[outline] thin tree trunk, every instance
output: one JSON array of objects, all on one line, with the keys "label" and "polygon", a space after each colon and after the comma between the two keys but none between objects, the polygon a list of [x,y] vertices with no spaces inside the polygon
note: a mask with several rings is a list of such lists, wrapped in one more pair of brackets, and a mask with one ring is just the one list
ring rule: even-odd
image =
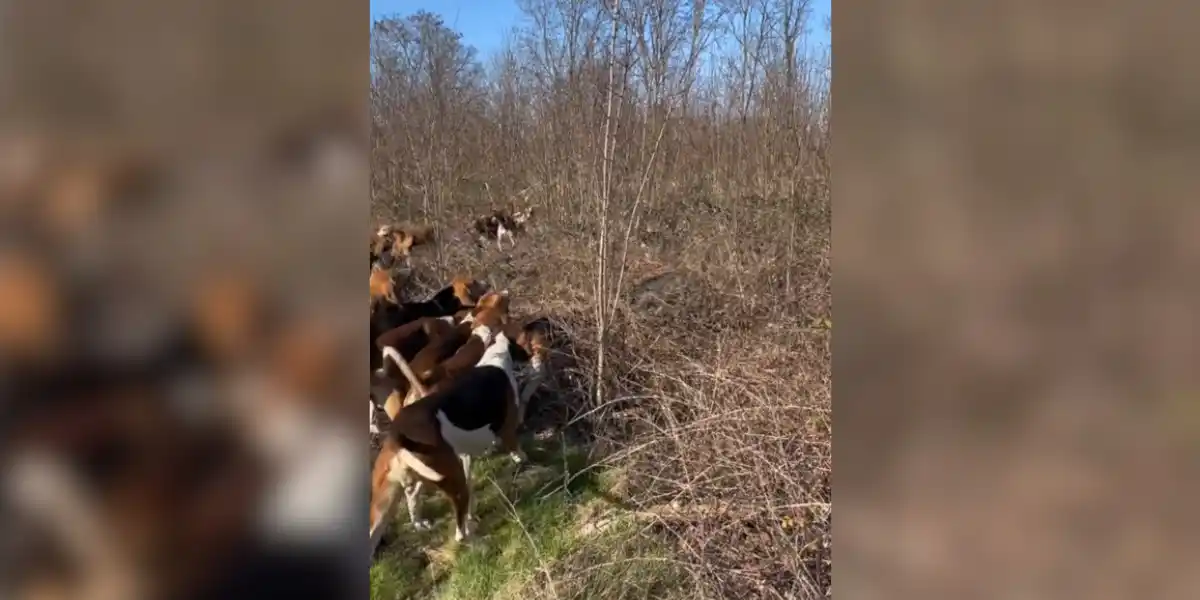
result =
[{"label": "thin tree trunk", "polygon": [[605,119],[603,129],[603,138],[601,171],[602,175],[600,204],[599,237],[597,264],[597,281],[596,304],[598,346],[597,351],[594,398],[598,407],[605,401],[604,394],[605,361],[607,329],[607,317],[605,308],[608,302],[607,275],[608,236],[613,154],[616,140],[612,138],[613,104],[613,92],[615,77],[616,48],[618,29],[618,13],[621,0],[611,0],[612,24],[608,73],[608,87],[606,91]]}]

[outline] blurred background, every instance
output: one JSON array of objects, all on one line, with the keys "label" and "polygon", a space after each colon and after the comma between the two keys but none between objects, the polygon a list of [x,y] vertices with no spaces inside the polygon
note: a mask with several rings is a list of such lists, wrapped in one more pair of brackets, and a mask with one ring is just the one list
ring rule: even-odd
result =
[{"label": "blurred background", "polygon": [[837,595],[858,598],[1193,598],[1198,593],[1195,449],[1197,430],[1197,238],[1195,106],[1200,80],[1186,65],[1196,51],[1195,7],[1162,2],[1131,4],[1061,0],[983,5],[933,0],[908,3],[860,2],[839,5],[833,44],[838,53],[835,248],[837,319],[834,359],[838,520],[835,530]]},{"label": "blurred background", "polygon": [[355,437],[348,436],[349,396],[366,397],[366,385],[345,374],[366,371],[366,357],[344,350],[366,332],[347,265],[367,216],[367,2],[50,1],[0,3],[0,529],[0,598],[91,598],[360,597],[365,593],[366,545],[351,533],[366,530],[365,443],[361,436],[361,401],[356,402]]}]

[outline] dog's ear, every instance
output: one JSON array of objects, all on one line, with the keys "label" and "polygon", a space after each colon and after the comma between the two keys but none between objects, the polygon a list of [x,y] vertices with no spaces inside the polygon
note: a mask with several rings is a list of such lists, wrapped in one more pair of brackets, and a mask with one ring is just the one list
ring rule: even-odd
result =
[{"label": "dog's ear", "polygon": [[490,292],[483,295],[476,304],[476,314],[478,314],[485,310],[492,308],[498,300],[499,298],[497,294]]},{"label": "dog's ear", "polygon": [[468,288],[472,297],[480,298],[486,294],[490,289],[487,283],[479,280],[473,280]]},{"label": "dog's ear", "polygon": [[477,293],[473,288],[474,280],[464,276],[459,276],[452,279],[451,286],[455,295],[463,306],[477,306],[477,300],[483,295]]},{"label": "dog's ear", "polygon": [[486,298],[488,308],[496,310],[501,313],[502,318],[506,318],[510,303],[511,298],[507,289],[496,292],[489,293]]},{"label": "dog's ear", "polygon": [[500,308],[507,310],[510,299],[507,289],[502,291],[492,291],[488,292],[481,297],[477,304],[478,310]]}]

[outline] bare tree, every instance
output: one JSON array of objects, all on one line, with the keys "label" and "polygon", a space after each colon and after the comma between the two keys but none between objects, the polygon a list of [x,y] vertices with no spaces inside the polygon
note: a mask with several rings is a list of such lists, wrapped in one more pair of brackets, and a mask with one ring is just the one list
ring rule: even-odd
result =
[{"label": "bare tree", "polygon": [[607,335],[608,275],[607,257],[609,253],[609,218],[612,189],[612,167],[615,143],[611,135],[613,124],[613,97],[616,67],[616,51],[618,39],[619,21],[616,17],[620,9],[620,0],[612,0],[611,9],[611,33],[609,46],[608,85],[606,92],[605,120],[603,130],[602,171],[599,204],[599,241],[597,255],[597,276],[596,309],[598,349],[596,357],[596,375],[595,402],[601,406],[605,399],[603,384],[605,380],[604,361],[606,352],[605,343]]}]

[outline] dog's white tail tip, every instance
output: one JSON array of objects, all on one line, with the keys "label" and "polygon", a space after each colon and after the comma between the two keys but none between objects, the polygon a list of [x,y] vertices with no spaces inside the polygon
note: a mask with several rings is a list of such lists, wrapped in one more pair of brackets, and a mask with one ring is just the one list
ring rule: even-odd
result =
[{"label": "dog's white tail tip", "polygon": [[439,482],[444,478],[441,474],[431,468],[416,456],[406,449],[402,448],[399,452],[399,457],[402,462],[421,476],[426,479],[433,482]]}]

